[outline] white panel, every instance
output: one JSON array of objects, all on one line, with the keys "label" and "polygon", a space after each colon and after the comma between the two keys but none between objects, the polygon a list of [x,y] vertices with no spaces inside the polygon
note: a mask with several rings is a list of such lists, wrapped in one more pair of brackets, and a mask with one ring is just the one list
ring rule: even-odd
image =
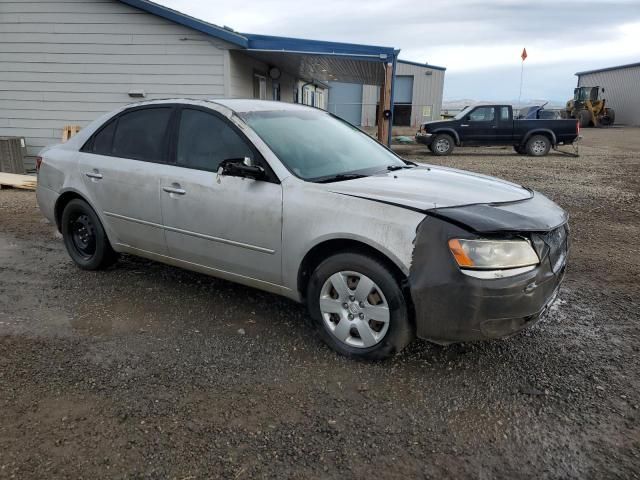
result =
[{"label": "white panel", "polygon": [[189,96],[195,98],[220,97],[224,95],[224,55],[230,45],[199,32],[129,6],[117,0],[66,0],[10,1],[0,0],[0,135],[26,136],[29,155],[46,145],[59,142],[62,127],[67,124],[85,125],[103,113],[134,101],[127,94],[133,89],[146,91],[146,99]]}]

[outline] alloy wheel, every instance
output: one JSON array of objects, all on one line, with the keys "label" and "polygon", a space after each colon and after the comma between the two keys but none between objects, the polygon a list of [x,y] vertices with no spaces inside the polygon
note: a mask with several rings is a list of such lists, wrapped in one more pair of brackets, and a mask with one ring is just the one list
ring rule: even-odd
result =
[{"label": "alloy wheel", "polygon": [[334,274],[328,278],[321,289],[319,303],[320,309],[325,326],[339,341],[353,347],[362,348],[369,348],[379,343],[385,336],[388,330],[390,322],[390,313],[387,301],[380,287],[371,279],[365,275],[352,271],[342,271]]},{"label": "alloy wheel", "polygon": [[450,147],[450,145],[449,141],[445,138],[439,138],[435,143],[435,147],[436,151],[440,153],[444,153],[448,151]]}]

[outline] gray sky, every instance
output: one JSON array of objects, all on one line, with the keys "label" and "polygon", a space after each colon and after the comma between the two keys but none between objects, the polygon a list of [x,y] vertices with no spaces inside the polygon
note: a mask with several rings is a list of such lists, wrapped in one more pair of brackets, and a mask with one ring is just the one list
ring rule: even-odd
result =
[{"label": "gray sky", "polygon": [[401,49],[400,58],[447,67],[445,82],[445,99],[508,100],[517,99],[521,66],[520,53],[525,46],[529,55],[524,65],[523,99],[543,99],[563,101],[570,97],[576,82],[575,72],[590,69],[640,61],[640,0],[572,0],[566,1],[554,0],[463,0],[455,1],[433,0],[370,0],[364,1],[324,0],[310,4],[291,0],[245,0],[238,2],[211,0],[155,0],[162,4],[219,25],[229,25],[235,31],[387,46]]}]

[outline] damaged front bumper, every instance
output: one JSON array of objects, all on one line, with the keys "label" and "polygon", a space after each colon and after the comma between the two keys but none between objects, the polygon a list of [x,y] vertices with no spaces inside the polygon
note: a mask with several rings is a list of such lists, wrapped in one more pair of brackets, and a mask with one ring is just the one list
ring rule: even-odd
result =
[{"label": "damaged front bumper", "polygon": [[477,238],[496,235],[496,230],[491,233],[481,233],[463,225],[429,215],[418,228],[413,261],[409,278],[410,289],[415,311],[417,332],[418,337],[441,344],[508,337],[532,325],[544,315],[556,298],[565,272],[568,247],[568,229],[566,221],[547,230],[517,232],[507,232],[507,235],[522,235],[530,238],[541,262],[532,269],[512,276],[492,278],[480,278],[466,274],[459,268],[447,246],[448,240],[452,238]]},{"label": "damaged front bumper", "polygon": [[424,132],[425,131],[418,131],[415,136],[416,143],[420,143],[426,145],[431,145],[431,144],[433,140],[433,134]]}]

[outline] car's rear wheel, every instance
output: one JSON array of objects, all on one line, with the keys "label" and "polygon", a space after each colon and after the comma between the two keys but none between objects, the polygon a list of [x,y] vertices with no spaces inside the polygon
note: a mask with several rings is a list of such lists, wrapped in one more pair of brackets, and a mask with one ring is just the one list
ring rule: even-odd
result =
[{"label": "car's rear wheel", "polygon": [[551,147],[551,143],[549,140],[549,138],[543,135],[534,135],[526,142],[526,151],[528,155],[535,156],[545,156],[549,151]]},{"label": "car's rear wheel", "polygon": [[414,338],[414,331],[410,321],[406,299],[398,283],[389,269],[375,258],[357,253],[346,252],[334,255],[323,261],[315,270],[311,276],[307,291],[307,300],[309,311],[323,340],[336,351],[348,357],[370,360],[380,360],[402,350]]},{"label": "car's rear wheel", "polygon": [[435,155],[439,156],[443,156],[451,154],[454,148],[455,144],[453,139],[450,135],[444,134],[437,134],[434,138],[431,145],[431,150]]},{"label": "car's rear wheel", "polygon": [[64,208],[61,219],[61,229],[65,246],[72,259],[80,268],[88,270],[96,270],[108,267],[117,260],[117,253],[112,249],[100,220],[91,207],[84,201],[80,199],[73,199]]}]

